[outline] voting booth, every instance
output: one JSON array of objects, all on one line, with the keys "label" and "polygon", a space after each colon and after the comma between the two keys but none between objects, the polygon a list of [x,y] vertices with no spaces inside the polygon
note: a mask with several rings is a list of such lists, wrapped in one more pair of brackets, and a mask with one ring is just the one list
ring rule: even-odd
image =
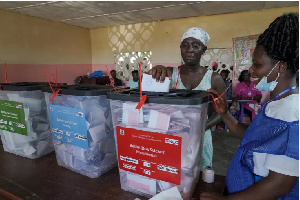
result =
[{"label": "voting booth", "polygon": [[5,84],[1,86],[2,90],[0,93],[0,122],[1,138],[4,150],[11,153],[33,159],[40,157],[53,151],[53,144],[51,136],[49,120],[47,114],[47,109],[44,94],[40,89],[46,84],[38,83],[12,83],[10,84]]},{"label": "voting booth", "polygon": [[126,90],[122,91],[108,93],[107,96],[111,101],[111,105],[113,124],[116,142],[121,186],[123,190],[130,191],[140,195],[150,197],[170,188],[176,186],[184,199],[190,199],[197,181],[200,170],[200,163],[203,146],[203,141],[207,116],[208,103],[210,99],[209,93],[202,91],[172,90],[166,93],[154,92],[143,92],[143,95],[147,95],[147,99],[144,105],[139,110],[135,108],[140,100],[140,90]]},{"label": "voting booth", "polygon": [[[112,90],[113,88],[109,86],[83,85],[85,86],[65,86],[52,88],[44,88],[43,91],[45,92],[46,102],[49,102],[48,107],[52,135],[57,161],[59,165],[91,178],[95,178],[106,172],[117,164],[117,160],[114,136],[113,131],[110,104],[106,97],[106,93]],[[59,90],[58,94],[53,98],[54,92],[56,92]]]}]

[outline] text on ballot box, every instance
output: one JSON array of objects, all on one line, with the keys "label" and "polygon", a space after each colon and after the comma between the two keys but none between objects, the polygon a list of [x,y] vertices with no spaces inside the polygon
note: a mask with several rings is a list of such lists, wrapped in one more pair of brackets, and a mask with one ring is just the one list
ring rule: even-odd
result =
[{"label": "text on ballot box", "polygon": [[85,149],[89,149],[87,133],[87,129],[85,115],[85,111],[81,109],[66,107],[65,106],[51,105],[49,103],[48,108],[49,114],[51,127],[52,137],[53,139]]},{"label": "text on ballot box", "polygon": [[19,102],[10,101],[4,100],[0,100],[0,129],[3,130],[23,135],[27,136],[27,131],[25,117],[24,108],[23,103]]},{"label": "text on ballot box", "polygon": [[181,175],[181,151],[182,137],[174,136],[166,134],[150,132],[117,126],[116,128],[117,136],[118,160],[120,169],[138,174],[140,175],[159,180],[180,185]]}]

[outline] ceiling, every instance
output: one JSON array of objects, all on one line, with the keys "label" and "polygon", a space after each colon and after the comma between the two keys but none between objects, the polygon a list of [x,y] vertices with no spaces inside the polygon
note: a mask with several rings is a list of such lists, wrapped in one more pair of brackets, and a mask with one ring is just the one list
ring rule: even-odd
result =
[{"label": "ceiling", "polygon": [[80,27],[91,29],[120,25],[142,23],[147,22],[181,18],[200,16],[221,14],[257,10],[295,6],[299,6],[299,1],[0,1],[0,8],[3,9],[27,15],[41,18],[63,23]]}]

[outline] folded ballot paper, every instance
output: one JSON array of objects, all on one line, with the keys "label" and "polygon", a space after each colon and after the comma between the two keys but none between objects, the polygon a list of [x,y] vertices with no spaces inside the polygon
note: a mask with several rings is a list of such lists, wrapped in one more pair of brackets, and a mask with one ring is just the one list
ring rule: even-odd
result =
[{"label": "folded ballot paper", "polygon": [[183,200],[183,199],[180,194],[180,192],[179,192],[177,187],[173,187],[160,193],[156,195],[150,199],[148,200]]},{"label": "folded ballot paper", "polygon": [[133,103],[129,102],[128,103],[124,103],[123,106],[122,123],[127,125],[140,126],[138,125],[144,123],[143,114],[143,110],[142,108],[139,110],[136,109],[137,103]]},{"label": "folded ballot paper", "polygon": [[148,127],[154,129],[168,130],[170,121],[170,116],[167,114],[162,113],[154,110],[150,110],[150,114]]},{"label": "folded ballot paper", "polygon": [[170,87],[170,83],[171,81],[167,78],[164,79],[166,80],[162,83],[160,82],[156,82],[156,79],[153,79],[152,76],[153,75],[143,74],[142,83],[142,89],[143,91],[158,92],[169,92]]}]

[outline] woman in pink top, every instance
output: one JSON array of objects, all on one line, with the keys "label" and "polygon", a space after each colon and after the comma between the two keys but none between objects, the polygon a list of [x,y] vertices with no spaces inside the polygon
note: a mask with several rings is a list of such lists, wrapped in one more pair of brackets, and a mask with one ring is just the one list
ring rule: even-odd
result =
[{"label": "woman in pink top", "polygon": [[262,97],[262,93],[253,86],[255,86],[253,82],[250,80],[250,76],[251,76],[248,72],[248,70],[243,70],[240,75],[239,78],[240,83],[237,84],[236,90],[236,94],[235,101],[240,100],[253,100],[253,101],[245,105],[245,109],[244,111],[250,118],[251,120],[255,115],[255,109],[252,105],[258,104],[260,101]]}]

